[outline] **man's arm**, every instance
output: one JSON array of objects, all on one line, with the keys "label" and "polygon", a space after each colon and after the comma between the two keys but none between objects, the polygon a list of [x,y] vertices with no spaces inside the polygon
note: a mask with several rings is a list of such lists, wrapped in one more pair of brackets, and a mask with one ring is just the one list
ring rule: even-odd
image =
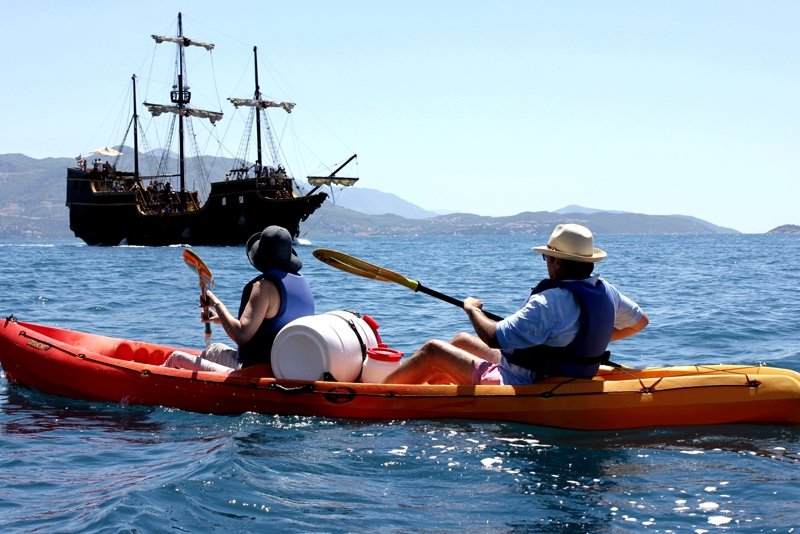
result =
[{"label": "man's arm", "polygon": [[611,341],[615,341],[629,337],[635,334],[643,329],[649,324],[649,320],[647,315],[643,315],[641,319],[635,324],[629,327],[622,329],[613,329],[611,337]]},{"label": "man's arm", "polygon": [[479,299],[472,297],[467,297],[464,302],[464,309],[476,333],[480,339],[490,347],[495,348],[500,348],[497,338],[497,322],[487,317],[482,310],[483,303]]}]

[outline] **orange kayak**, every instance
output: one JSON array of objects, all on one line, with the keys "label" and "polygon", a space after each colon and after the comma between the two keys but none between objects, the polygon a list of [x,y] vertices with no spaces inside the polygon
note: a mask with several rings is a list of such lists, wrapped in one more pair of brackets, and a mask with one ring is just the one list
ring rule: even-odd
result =
[{"label": "orange kayak", "polygon": [[196,351],[21,322],[10,316],[0,324],[0,362],[10,383],[69,398],[129,404],[155,405],[211,414],[259,413],[373,420],[450,418],[515,422],[572,429],[601,430],[688,425],[743,423],[800,424],[800,374],[792,370],[763,366],[725,365],[672,366],[637,369],[604,369],[592,379],[548,378],[527,386],[397,385],[323,381],[297,382],[261,376],[265,370],[255,366],[227,375],[159,367],[172,350]]}]

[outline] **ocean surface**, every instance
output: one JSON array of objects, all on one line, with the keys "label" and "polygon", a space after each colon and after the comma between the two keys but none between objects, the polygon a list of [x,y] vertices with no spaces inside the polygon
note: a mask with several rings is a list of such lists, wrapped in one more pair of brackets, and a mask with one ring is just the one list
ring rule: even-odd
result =
[{"label": "ocean surface", "polygon": [[[216,416],[155,407],[140,407],[69,400],[9,385],[0,374],[0,532],[611,532],[797,532],[800,527],[800,427],[740,425],[599,432],[568,431],[519,424],[442,420],[376,422],[264,415]],[[800,370],[800,237],[775,235],[655,236],[598,236],[595,243],[610,254],[596,270],[646,309],[652,324],[640,334],[612,345],[613,360],[633,366],[714,363],[760,363]],[[127,338],[201,348],[204,330],[198,319],[198,279],[181,260],[181,248],[88,247],[77,241],[0,241],[0,314],[26,321]],[[315,247],[333,248],[396,271],[458,299],[472,294],[483,299],[487,310],[507,315],[523,302],[532,285],[546,275],[544,262],[529,250],[547,237],[497,237],[351,238],[321,239],[297,248],[316,295],[318,311],[353,310],[376,318],[384,341],[410,355],[427,338],[447,338],[470,327],[461,309],[394,284],[367,280],[326,266],[310,255]],[[242,285],[255,275],[241,247],[195,248],[215,274],[217,294],[236,309]],[[216,327],[213,340],[225,340]]]}]

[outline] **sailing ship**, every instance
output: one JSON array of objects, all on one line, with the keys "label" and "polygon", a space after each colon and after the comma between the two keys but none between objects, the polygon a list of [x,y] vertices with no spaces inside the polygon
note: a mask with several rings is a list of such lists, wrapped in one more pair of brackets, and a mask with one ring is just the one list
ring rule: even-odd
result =
[{"label": "sailing ship", "polygon": [[[104,148],[94,151],[91,163],[79,155],[76,166],[67,169],[66,203],[70,214],[70,230],[87,244],[112,246],[121,244],[155,246],[178,244],[199,245],[241,245],[253,234],[270,225],[284,226],[295,239],[300,235],[300,225],[325,202],[327,194],[318,190],[325,185],[351,186],[359,179],[338,177],[337,173],[357,156],[352,156],[327,176],[308,176],[312,188],[304,194],[280,162],[278,149],[265,114],[268,109],[276,108],[290,114],[295,104],[262,98],[258,78],[257,47],[253,48],[255,63],[255,91],[252,98],[229,98],[232,106],[250,108],[246,136],[251,136],[253,122],[256,129],[256,160],[249,163],[241,152],[223,179],[211,182],[207,196],[202,198],[198,191],[187,188],[187,162],[200,163],[202,158],[188,158],[185,145],[187,138],[192,139],[191,118],[207,120],[214,124],[222,119],[223,113],[190,107],[191,91],[186,82],[186,48],[199,47],[211,51],[215,45],[190,39],[183,34],[182,15],[178,13],[178,37],[153,35],[155,43],[173,43],[177,49],[175,82],[170,93],[171,104],[143,103],[154,118],[166,113],[172,120],[167,148],[157,160],[152,173],[140,172],[139,117],[137,112],[136,75],[132,77],[133,114],[125,138],[133,130],[133,169],[122,171],[122,151],[126,150],[124,143],[116,148]],[[262,128],[271,149],[271,162],[262,161]],[[178,149],[177,159],[169,149],[176,128]],[[246,153],[250,142],[242,143]]]}]

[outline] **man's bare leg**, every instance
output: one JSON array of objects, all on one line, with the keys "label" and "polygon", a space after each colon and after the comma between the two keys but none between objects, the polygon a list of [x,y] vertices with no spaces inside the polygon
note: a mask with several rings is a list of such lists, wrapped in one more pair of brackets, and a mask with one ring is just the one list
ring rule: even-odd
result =
[{"label": "man's bare leg", "polygon": [[451,344],[464,351],[480,358],[496,364],[499,363],[501,355],[500,349],[491,348],[477,336],[463,332],[458,334],[451,340]]},{"label": "man's bare leg", "polygon": [[383,383],[406,384],[441,383],[443,374],[451,378],[453,383],[460,384],[472,384],[474,369],[481,360],[477,357],[449,343],[437,340],[429,340],[415,354],[403,361],[399,367],[385,378]]}]

